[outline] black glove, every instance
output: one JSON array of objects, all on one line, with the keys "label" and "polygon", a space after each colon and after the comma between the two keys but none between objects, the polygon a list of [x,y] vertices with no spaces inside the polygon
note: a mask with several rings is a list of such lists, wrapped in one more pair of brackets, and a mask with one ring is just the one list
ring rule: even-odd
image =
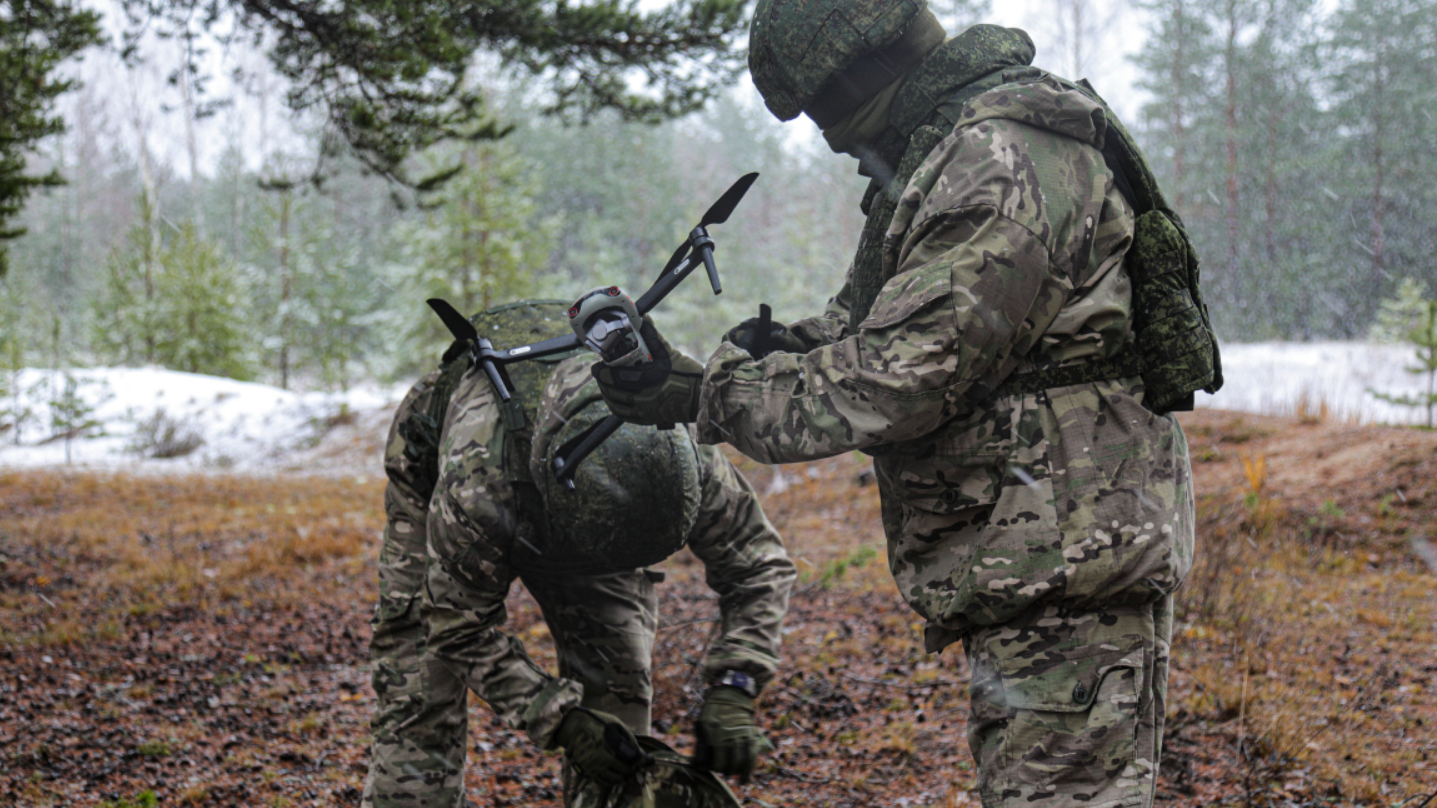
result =
[{"label": "black glove", "polygon": [[769,332],[766,339],[761,338],[760,330],[761,318],[755,317],[744,320],[726,333],[724,339],[749,353],[756,359],[761,359],[772,353],[808,353],[808,347],[804,342],[780,323],[770,321]]},{"label": "black glove", "polygon": [[700,392],[703,379],[703,366],[695,360],[671,348],[655,328],[650,319],[646,318],[639,332],[652,353],[653,361],[639,365],[623,367],[611,367],[601,362],[593,365],[591,371],[611,412],[628,422],[670,428],[676,423],[691,423],[697,420]]},{"label": "black glove", "polygon": [[556,739],[570,762],[583,774],[606,786],[616,785],[635,772],[653,762],[653,757],[643,751],[632,731],[615,716],[583,707],[573,707],[565,716],[556,733]]},{"label": "black glove", "polygon": [[759,734],[753,722],[754,699],[738,687],[716,686],[709,691],[695,725],[696,739],[694,761],[696,765],[724,774],[737,774],[746,783],[755,765],[759,744]]}]

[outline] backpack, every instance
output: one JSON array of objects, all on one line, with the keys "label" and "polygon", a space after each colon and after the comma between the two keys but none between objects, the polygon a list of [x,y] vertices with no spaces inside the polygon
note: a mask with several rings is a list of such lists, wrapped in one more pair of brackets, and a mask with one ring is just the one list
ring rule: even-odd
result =
[{"label": "backpack", "polygon": [[1014,374],[983,396],[983,400],[1081,383],[1139,375],[1143,379],[1145,407],[1158,414],[1193,410],[1196,390],[1215,393],[1223,384],[1219,347],[1199,285],[1199,265],[1196,252],[1179,215],[1170,208],[1141,150],[1120,120],[1086,80],[1069,82],[1034,68],[1021,68],[1003,72],[1004,81],[1029,80],[1042,74],[1083,93],[1104,107],[1108,126],[1102,154],[1118,188],[1136,214],[1133,243],[1124,261],[1132,282],[1134,346],[1108,358],[1078,364]]},{"label": "backpack", "polygon": [[1207,307],[1200,293],[1198,256],[1179,215],[1170,208],[1151,170],[1130,133],[1085,79],[1076,84],[1106,108],[1109,126],[1102,153],[1122,193],[1138,215],[1128,265],[1133,283],[1134,327],[1145,389],[1144,405],[1158,413],[1193,410],[1195,390],[1214,393],[1223,386],[1220,352]]},{"label": "backpack", "polygon": [[[519,573],[594,574],[650,566],[680,550],[697,520],[701,485],[697,447],[685,427],[664,430],[625,424],[576,469],[572,492],[559,484],[550,470],[551,453],[569,438],[610,414],[590,374],[588,358],[580,350],[511,364],[502,369],[513,395],[508,405],[500,405],[502,479],[513,488],[520,517],[509,563]],[[437,485],[441,432],[453,394],[474,363],[467,345],[457,342],[445,352],[427,407],[412,413],[398,428],[414,466],[415,491],[428,500]],[[480,334],[500,348],[510,348],[570,333],[566,301],[527,300],[488,309],[469,318]]]}]

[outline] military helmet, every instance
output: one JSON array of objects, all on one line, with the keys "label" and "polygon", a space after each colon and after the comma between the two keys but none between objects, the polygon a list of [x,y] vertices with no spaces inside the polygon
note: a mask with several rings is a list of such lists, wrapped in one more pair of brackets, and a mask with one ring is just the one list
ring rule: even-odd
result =
[{"label": "military helmet", "polygon": [[751,24],[748,59],[753,81],[772,113],[785,122],[804,112],[823,129],[837,122],[907,71],[931,48],[914,48],[912,40],[920,33],[912,23],[923,17],[923,33],[930,34],[936,22],[926,11],[926,0],[758,0]]},{"label": "military helmet", "polygon": [[612,788],[606,788],[576,771],[571,808],[739,808],[740,802],[730,789],[713,773],[693,765],[689,758],[677,752],[656,738],[638,736],[639,745],[653,757],[655,762]]},{"label": "military helmet", "polygon": [[545,525],[527,546],[515,546],[510,560],[519,571],[595,573],[655,565],[682,548],[697,521],[701,482],[697,444],[683,425],[668,430],[625,424],[577,467],[572,491],[559,483],[552,471],[552,459],[560,446],[610,414],[590,373],[588,356],[567,360],[552,374],[539,402],[542,418],[534,434],[529,472],[542,497]]}]

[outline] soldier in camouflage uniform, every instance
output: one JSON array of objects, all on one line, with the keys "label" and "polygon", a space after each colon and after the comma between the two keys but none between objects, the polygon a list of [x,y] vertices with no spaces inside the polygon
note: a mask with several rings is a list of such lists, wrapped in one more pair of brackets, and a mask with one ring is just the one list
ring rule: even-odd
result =
[{"label": "soldier in camouflage uniform", "polygon": [[[751,320],[736,328],[704,367],[674,357],[671,376],[658,385],[638,386],[610,367],[594,366],[610,408],[632,422],[697,420],[700,441],[729,443],[762,463],[787,463],[861,450],[874,456],[892,575],[906,600],[926,620],[925,649],[934,654],[961,640],[972,672],[969,744],[978,765],[978,786],[984,806],[1150,806],[1161,754],[1173,595],[1190,568],[1195,534],[1188,446],[1174,417],[1149,410],[1134,356],[1133,260],[1135,213],[1103,155],[1105,141],[1127,135],[1092,91],[1030,67],[1033,47],[1025,32],[980,24],[949,41],[921,0],[759,0],[751,32],[749,66],[770,110],[785,121],[803,112],[819,124],[833,151],[854,155],[872,182],[862,204],[868,219],[847,281],[822,315],[765,333],[761,350]],[[649,344],[668,349],[648,322]]]},{"label": "soldier in camouflage uniform", "polygon": [[[757,750],[751,699],[773,676],[794,568],[748,483],[714,447],[696,445],[684,427],[665,433],[626,425],[606,446],[636,441],[647,447],[648,467],[677,476],[678,484],[650,480],[595,453],[580,469],[578,494],[541,494],[545,460],[573,428],[607,414],[582,356],[557,365],[534,362],[509,367],[512,375],[535,372],[548,377],[537,408],[530,401],[526,421],[538,427],[513,432],[489,382],[477,368],[458,378],[438,430],[414,429],[442,385],[438,371],[415,385],[397,411],[386,451],[388,520],[380,562],[380,594],[371,649],[376,694],[373,755],[362,803],[367,806],[462,806],[467,689],[473,690],[505,721],[546,750],[563,746],[571,763],[578,743],[565,743],[565,727],[582,718],[599,731],[620,721],[629,740],[650,733],[651,651],[658,622],[657,573],[641,568],[686,544],[705,563],[707,584],[718,594],[722,625],[704,660],[703,677],[711,687],[698,723],[699,763],[719,772],[747,774]],[[559,656],[558,677],[531,662],[518,639],[502,634],[507,590],[517,576],[540,604]],[[583,480],[622,478],[604,491],[655,496],[606,508],[587,499]],[[607,516],[633,512],[627,524],[593,526],[565,505],[568,495]],[[437,440],[438,473],[418,462],[407,444]],[[589,530],[596,538],[580,546],[563,545],[569,528]],[[566,804],[581,786],[565,766]],[[669,450],[686,462],[663,464],[652,456]],[[645,534],[667,543],[655,554]],[[534,332],[524,342],[558,334]]]}]

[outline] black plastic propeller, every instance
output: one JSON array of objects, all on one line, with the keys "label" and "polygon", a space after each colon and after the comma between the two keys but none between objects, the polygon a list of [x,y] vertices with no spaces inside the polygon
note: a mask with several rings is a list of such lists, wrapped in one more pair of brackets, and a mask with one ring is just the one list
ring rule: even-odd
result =
[{"label": "black plastic propeller", "polygon": [[431,298],[426,301],[456,339],[470,343],[478,337],[477,330],[472,323],[445,300],[438,298]]},{"label": "black plastic propeller", "polygon": [[698,223],[700,227],[725,223],[759,175],[757,172],[752,172],[741,177],[731,185],[729,189],[711,206]]}]

